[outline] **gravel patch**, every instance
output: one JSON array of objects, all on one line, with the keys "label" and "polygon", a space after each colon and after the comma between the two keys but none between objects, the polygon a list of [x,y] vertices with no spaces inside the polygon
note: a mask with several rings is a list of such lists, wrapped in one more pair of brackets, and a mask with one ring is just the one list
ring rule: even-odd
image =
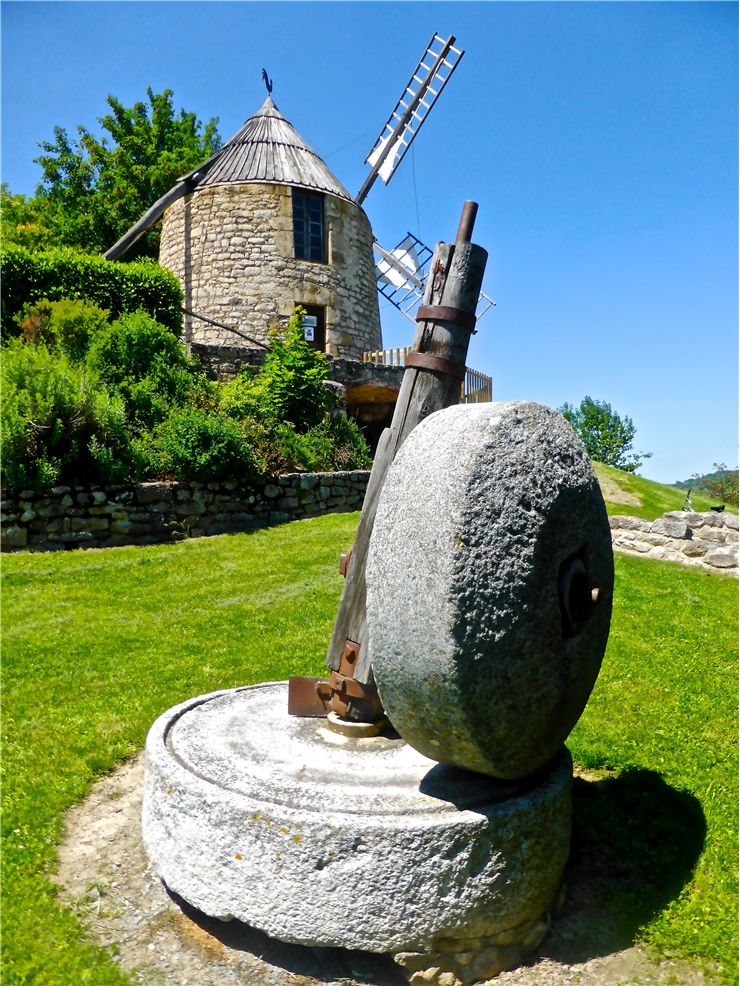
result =
[{"label": "gravel patch", "polygon": [[[95,785],[88,799],[68,812],[56,879],[60,883],[62,899],[79,914],[95,944],[112,949],[116,959],[136,983],[154,986],[341,986],[404,986],[406,978],[390,957],[343,949],[309,948],[277,941],[240,922],[221,922],[208,918],[169,894],[150,868],[140,838],[140,824],[143,752]],[[684,963],[661,960],[643,948],[621,940],[597,902],[597,876],[587,859],[568,869],[565,901],[546,939],[528,965],[498,975],[495,986],[617,986],[636,983],[645,986],[715,986],[718,979]]]}]

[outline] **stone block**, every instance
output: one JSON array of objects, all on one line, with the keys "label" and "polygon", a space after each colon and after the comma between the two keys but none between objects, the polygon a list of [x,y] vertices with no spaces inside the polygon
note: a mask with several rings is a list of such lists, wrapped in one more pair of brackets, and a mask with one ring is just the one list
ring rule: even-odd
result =
[{"label": "stone block", "polygon": [[271,483],[265,485],[264,490],[264,496],[269,499],[275,499],[282,496],[283,492],[280,486]]},{"label": "stone block", "polygon": [[650,522],[635,517],[619,515],[609,516],[609,522],[611,530],[637,530],[646,531],[650,529]]},{"label": "stone block", "polygon": [[288,513],[277,511],[269,511],[269,520],[270,524],[280,524],[289,522],[292,520],[292,516]]},{"label": "stone block", "polygon": [[734,548],[725,547],[727,548],[718,548],[708,551],[704,556],[704,563],[718,569],[727,569],[737,567],[738,563],[738,550]]},{"label": "stone block", "polygon": [[[383,739],[360,751],[350,743],[328,743],[314,719],[288,719],[286,683],[274,683],[192,698],[159,717],[147,738],[142,827],[144,844],[156,872],[175,893],[214,918],[235,917],[275,937],[308,945],[367,949],[380,952],[429,953],[440,972],[454,967],[454,962],[436,954],[435,939],[457,927],[473,938],[530,922],[548,908],[559,885],[570,844],[571,764],[565,748],[545,769],[538,783],[501,798],[497,784],[478,774],[450,781],[477,809],[460,810],[444,780],[433,790],[427,786],[430,763],[399,740]],[[337,880],[338,867],[353,874],[351,881]],[[289,751],[282,742],[288,729],[292,738]]]},{"label": "stone block", "polygon": [[101,490],[96,490],[92,492],[92,498],[95,504],[99,505],[107,502],[108,498],[107,493]]},{"label": "stone block", "polygon": [[172,495],[172,484],[164,482],[145,482],[137,485],[135,489],[136,499],[139,504],[149,504],[164,500],[169,500]]},{"label": "stone block", "polygon": [[71,531],[107,531],[109,528],[109,521],[107,517],[72,517],[70,527]]},{"label": "stone block", "polygon": [[11,526],[3,529],[0,538],[3,550],[16,549],[25,547],[28,542],[28,532],[26,528],[18,526]]},{"label": "stone block", "polygon": [[72,531],[50,536],[54,540],[66,544],[90,542],[94,540],[94,534],[90,531]]},{"label": "stone block", "polygon": [[663,517],[653,521],[650,527],[650,532],[661,534],[667,537],[677,539],[689,539],[691,536],[691,530],[688,524],[682,520],[679,520]]},{"label": "stone block", "polygon": [[703,526],[694,530],[694,537],[706,542],[717,544],[723,544],[728,538],[728,531],[721,527],[715,527]]},{"label": "stone block", "polygon": [[159,514],[173,513],[174,505],[172,501],[165,501],[153,502],[149,504],[149,509],[152,513]]}]

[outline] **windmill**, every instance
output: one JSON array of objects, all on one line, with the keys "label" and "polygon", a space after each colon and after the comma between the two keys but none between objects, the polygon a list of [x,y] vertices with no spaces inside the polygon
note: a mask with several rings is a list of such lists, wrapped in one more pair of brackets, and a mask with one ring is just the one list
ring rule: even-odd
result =
[{"label": "windmill", "polygon": [[271,97],[273,83],[264,67],[261,74],[268,93],[264,104],[212,157],[182,177],[103,256],[116,260],[144,233],[162,219],[160,262],[180,279],[185,298],[185,341],[191,346],[231,346],[235,335],[258,346],[268,343],[268,327],[287,319],[298,304],[306,310],[313,344],[332,355],[357,359],[382,347],[378,298],[384,296],[412,319],[411,308],[423,293],[431,250],[410,234],[390,252],[376,242],[361,204],[378,177],[388,184],[463,56],[452,35],[446,39],[434,33],[365,159],[371,170],[354,198],[278,109]]}]

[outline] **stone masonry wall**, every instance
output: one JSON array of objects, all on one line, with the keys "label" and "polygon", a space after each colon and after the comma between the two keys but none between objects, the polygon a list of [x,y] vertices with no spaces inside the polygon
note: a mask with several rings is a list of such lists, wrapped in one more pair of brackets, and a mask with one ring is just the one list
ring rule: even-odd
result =
[{"label": "stone masonry wall", "polygon": [[664,560],[673,561],[715,572],[719,571],[737,577],[738,573],[738,516],[731,513],[670,511],[653,522],[627,516],[610,516],[613,547],[618,550]]},{"label": "stone masonry wall", "polygon": [[251,487],[239,487],[236,483],[156,482],[114,486],[58,486],[46,491],[35,492],[3,493],[1,520],[2,551],[29,550],[55,550],[80,547],[105,547],[173,541],[185,538],[243,531],[327,513],[353,511],[361,508],[369,476],[368,470],[338,473],[301,473],[287,474]]},{"label": "stone masonry wall", "polygon": [[[332,355],[360,359],[363,352],[382,348],[382,343],[372,249],[372,232],[365,213],[356,205],[327,194],[324,198],[329,262],[325,264],[294,259],[291,186],[256,183],[206,187],[178,201],[164,213],[159,262],[173,272],[182,283],[186,308],[266,341],[269,326],[286,321],[299,303],[326,307],[326,351]],[[185,316],[185,342],[234,346],[235,334]]]}]

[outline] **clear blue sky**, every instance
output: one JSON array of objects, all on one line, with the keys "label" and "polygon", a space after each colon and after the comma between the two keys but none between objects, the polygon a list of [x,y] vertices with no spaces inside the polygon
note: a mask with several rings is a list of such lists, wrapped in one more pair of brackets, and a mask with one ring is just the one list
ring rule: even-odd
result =
[{"label": "clear blue sky", "polygon": [[[737,465],[737,287],[738,9],[734,3],[115,3],[3,2],[2,7],[2,176],[14,192],[32,193],[39,176],[37,141],[51,138],[54,125],[94,127],[110,92],[129,105],[144,96],[146,86],[174,89],[176,103],[205,120],[217,115],[222,137],[230,137],[265,98],[259,70],[268,67],[277,105],[354,194],[368,170],[362,161],[432,33],[455,34],[467,54],[390,185],[377,182],[364,204],[380,243],[390,248],[410,229],[430,244],[454,238],[462,202],[474,198],[480,207],[474,240],[490,251],[484,289],[498,301],[472,341],[468,363],[494,377],[494,399],[533,399],[555,406],[589,395],[632,417],[637,427],[636,449],[654,452],[641,473],[667,483],[709,470],[715,460]],[[385,346],[408,345],[414,327],[388,306],[381,311]]]}]

